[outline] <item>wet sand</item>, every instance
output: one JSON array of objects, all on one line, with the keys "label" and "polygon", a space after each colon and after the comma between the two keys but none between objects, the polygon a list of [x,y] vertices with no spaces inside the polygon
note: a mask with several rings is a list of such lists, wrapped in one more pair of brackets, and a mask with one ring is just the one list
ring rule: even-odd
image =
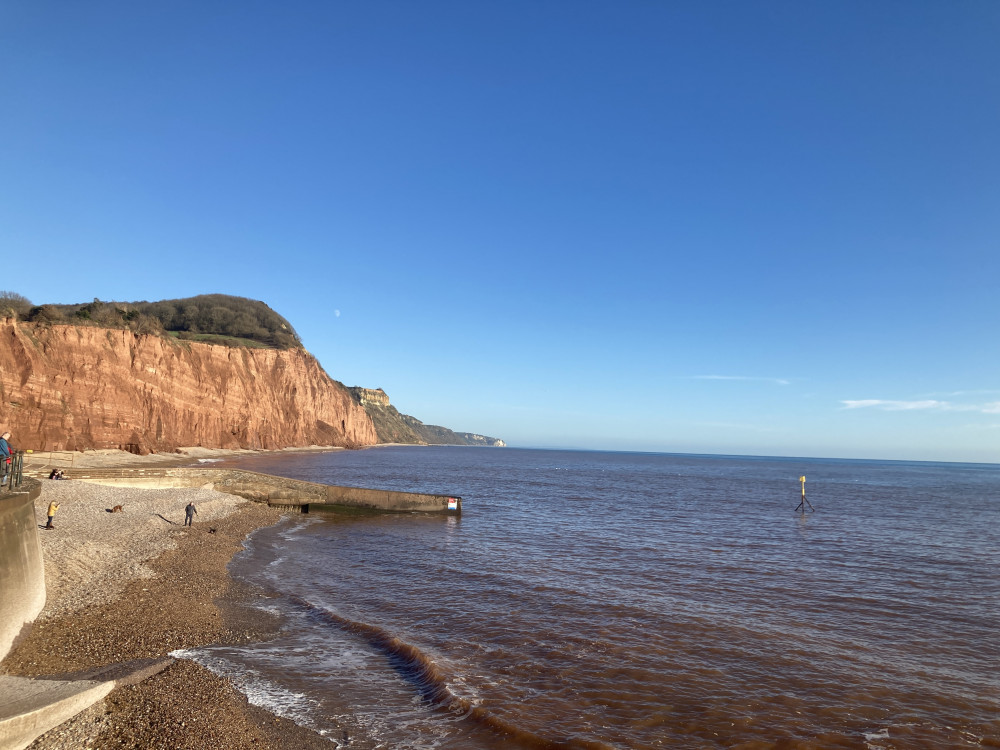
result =
[{"label": "wet sand", "polygon": [[[40,530],[46,569],[47,603],[28,635],[0,666],[0,671],[19,676],[61,675],[133,659],[168,655],[171,651],[216,643],[235,643],[274,637],[280,624],[274,617],[247,604],[266,596],[230,580],[225,568],[250,532],[279,521],[280,511],[205,489],[148,490],[46,480],[35,510],[41,527],[45,522],[45,511],[52,498],[60,502],[53,530]],[[367,747],[363,738],[324,737],[251,705],[227,680],[192,662],[181,659],[164,671],[135,686],[118,688],[104,700],[37,739],[31,748],[294,748]],[[137,463],[127,459],[78,454],[77,461],[100,461],[96,465],[119,466]],[[199,512],[193,527],[183,527],[183,506],[194,500]],[[126,506],[123,513],[106,512],[117,503]]]}]

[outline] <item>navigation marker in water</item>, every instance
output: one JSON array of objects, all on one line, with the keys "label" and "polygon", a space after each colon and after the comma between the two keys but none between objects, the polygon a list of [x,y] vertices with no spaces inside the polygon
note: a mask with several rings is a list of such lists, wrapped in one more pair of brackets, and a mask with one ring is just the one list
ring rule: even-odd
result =
[{"label": "navigation marker in water", "polygon": [[805,508],[806,504],[812,512],[816,511],[806,498],[805,488],[806,476],[800,476],[801,490],[801,501],[795,510],[804,514],[806,512]]}]

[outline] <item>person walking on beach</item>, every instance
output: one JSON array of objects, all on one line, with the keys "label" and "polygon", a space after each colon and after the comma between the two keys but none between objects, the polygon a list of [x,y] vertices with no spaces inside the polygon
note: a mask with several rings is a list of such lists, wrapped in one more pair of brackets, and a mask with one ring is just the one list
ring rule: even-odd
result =
[{"label": "person walking on beach", "polygon": [[53,518],[55,514],[59,509],[60,505],[53,500],[49,505],[47,513],[47,523],[45,527],[47,529],[54,529],[53,522]]},{"label": "person walking on beach", "polygon": [[189,526],[193,525],[193,517],[197,514],[197,510],[192,501],[185,508],[185,520],[184,525]]},{"label": "person walking on beach", "polygon": [[12,454],[12,449],[8,441],[12,434],[8,431],[4,431],[0,436],[0,476],[3,476],[0,480],[0,485],[6,485],[8,481],[11,470]]}]

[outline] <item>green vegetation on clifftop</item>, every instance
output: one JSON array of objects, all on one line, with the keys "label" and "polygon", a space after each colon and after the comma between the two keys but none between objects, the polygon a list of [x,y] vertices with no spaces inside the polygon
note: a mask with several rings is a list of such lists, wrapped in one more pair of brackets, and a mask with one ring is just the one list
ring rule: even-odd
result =
[{"label": "green vegetation on clifftop", "polygon": [[168,334],[172,337],[230,346],[269,347],[284,349],[301,347],[301,341],[289,322],[261,301],[221,294],[213,294],[154,302],[107,302],[96,299],[89,303],[75,304],[49,304],[34,306],[23,296],[10,292],[0,292],[0,314],[11,314],[30,322],[54,324],[89,325],[113,328],[126,328],[137,333]]}]

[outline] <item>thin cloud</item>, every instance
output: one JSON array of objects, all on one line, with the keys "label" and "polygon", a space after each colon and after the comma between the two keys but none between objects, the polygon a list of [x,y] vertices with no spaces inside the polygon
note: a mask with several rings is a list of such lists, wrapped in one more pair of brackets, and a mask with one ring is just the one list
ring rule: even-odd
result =
[{"label": "thin cloud", "polygon": [[950,408],[948,402],[933,400],[905,401],[897,400],[865,399],[867,400],[845,400],[841,402],[846,409],[874,408],[889,411],[940,409]]},{"label": "thin cloud", "polygon": [[949,398],[972,396],[979,396],[996,394],[1000,393],[1000,390],[994,389],[977,389],[973,390],[958,390],[950,392],[940,393],[931,393],[925,394],[925,397],[930,398],[942,397]]},{"label": "thin cloud", "polygon": [[752,381],[773,383],[779,385],[790,385],[791,381],[783,378],[744,376],[716,375],[700,375],[696,376],[692,376],[692,379],[726,381]]},{"label": "thin cloud", "polygon": [[960,412],[978,412],[986,414],[1000,414],[1000,401],[983,404],[957,404],[952,402],[930,399],[905,401],[905,400],[864,399],[862,400],[842,400],[843,408],[847,410],[872,408],[884,411],[911,411],[930,410]]}]

